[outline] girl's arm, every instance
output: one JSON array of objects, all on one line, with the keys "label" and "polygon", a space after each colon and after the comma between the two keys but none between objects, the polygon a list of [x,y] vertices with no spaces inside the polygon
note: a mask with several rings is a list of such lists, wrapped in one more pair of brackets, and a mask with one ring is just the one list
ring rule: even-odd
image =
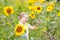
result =
[{"label": "girl's arm", "polygon": [[37,26],[31,26],[28,28],[34,30],[36,27]]},{"label": "girl's arm", "polygon": [[29,29],[32,29],[33,30],[37,28],[38,27],[35,27],[40,24],[40,20],[37,20],[37,22],[36,26],[32,26],[32,25],[29,24]]}]

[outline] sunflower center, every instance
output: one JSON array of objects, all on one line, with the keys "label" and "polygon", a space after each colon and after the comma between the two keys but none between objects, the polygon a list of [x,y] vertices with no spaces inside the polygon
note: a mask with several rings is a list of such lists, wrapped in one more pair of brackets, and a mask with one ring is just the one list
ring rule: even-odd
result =
[{"label": "sunflower center", "polygon": [[40,10],[40,7],[37,7],[37,10]]},{"label": "sunflower center", "polygon": [[31,15],[34,16],[34,14]]},{"label": "sunflower center", "polygon": [[48,9],[51,10],[51,8]]},{"label": "sunflower center", "polygon": [[10,14],[11,13],[11,9],[9,8],[8,7],[6,11],[8,11],[6,12]]},{"label": "sunflower center", "polygon": [[20,26],[18,26],[16,30],[17,32],[21,32],[22,31],[22,27]]}]

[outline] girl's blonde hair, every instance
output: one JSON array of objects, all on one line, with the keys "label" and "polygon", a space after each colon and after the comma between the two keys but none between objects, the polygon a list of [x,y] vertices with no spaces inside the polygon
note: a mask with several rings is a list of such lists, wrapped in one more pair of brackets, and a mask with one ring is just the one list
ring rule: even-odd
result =
[{"label": "girl's blonde hair", "polygon": [[24,18],[24,15],[28,15],[27,12],[21,12],[22,13],[19,13],[18,17],[20,20],[23,16]]}]

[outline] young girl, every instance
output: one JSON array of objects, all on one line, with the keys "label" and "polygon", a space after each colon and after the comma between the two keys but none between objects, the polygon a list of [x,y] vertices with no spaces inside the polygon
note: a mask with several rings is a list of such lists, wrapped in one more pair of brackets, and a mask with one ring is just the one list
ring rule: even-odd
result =
[{"label": "young girl", "polygon": [[26,36],[28,38],[26,39],[30,39],[28,37],[28,30],[31,29],[32,29],[32,30],[36,28],[37,27],[30,25],[31,24],[27,23],[28,19],[29,18],[28,13],[24,12],[21,12],[18,17],[20,25],[21,24],[23,24],[26,30],[26,33],[22,36]]}]

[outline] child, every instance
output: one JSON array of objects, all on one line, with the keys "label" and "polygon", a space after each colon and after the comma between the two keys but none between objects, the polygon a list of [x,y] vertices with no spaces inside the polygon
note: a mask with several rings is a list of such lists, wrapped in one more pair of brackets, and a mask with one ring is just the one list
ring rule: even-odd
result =
[{"label": "child", "polygon": [[32,30],[36,28],[36,27],[31,25],[27,23],[28,19],[29,18],[28,13],[24,12],[21,12],[18,17],[19,21],[19,23],[24,25],[26,30],[26,32],[24,36],[26,36],[28,40],[28,29],[32,29]]}]

